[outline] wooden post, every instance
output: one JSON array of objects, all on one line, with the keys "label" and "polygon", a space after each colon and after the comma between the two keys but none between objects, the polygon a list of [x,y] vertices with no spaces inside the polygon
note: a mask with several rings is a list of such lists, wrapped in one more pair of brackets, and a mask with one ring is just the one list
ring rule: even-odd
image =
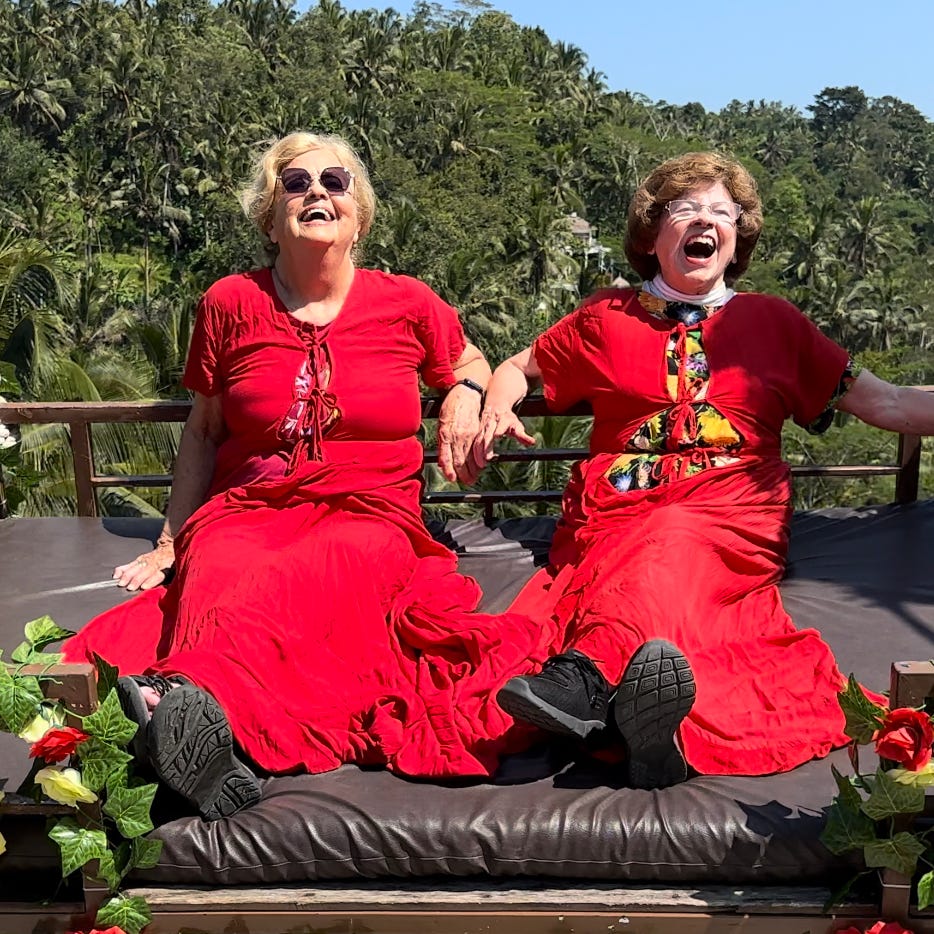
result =
[{"label": "wooden post", "polygon": [[87,422],[70,422],[69,427],[73,456],[74,472],[77,500],[78,516],[97,517],[97,505],[92,480],[94,473],[94,465],[91,432],[91,424]]},{"label": "wooden post", "polygon": [[916,502],[918,496],[921,455],[921,436],[900,434],[898,442],[898,464],[900,468],[896,480],[895,502],[900,503]]}]

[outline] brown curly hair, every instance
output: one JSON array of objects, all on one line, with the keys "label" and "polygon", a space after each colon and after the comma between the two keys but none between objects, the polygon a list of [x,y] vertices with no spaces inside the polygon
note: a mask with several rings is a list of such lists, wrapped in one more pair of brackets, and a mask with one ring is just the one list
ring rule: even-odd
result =
[{"label": "brown curly hair", "polygon": [[651,280],[659,271],[658,259],[651,251],[654,247],[662,212],[669,201],[678,199],[698,186],[721,182],[743,210],[736,224],[737,239],[735,257],[726,268],[723,279],[730,286],[747,270],[754,249],[761,233],[763,221],[761,203],[755,178],[738,162],[717,152],[689,152],[668,160],[657,166],[636,191],[629,206],[625,252],[632,266],[644,280]]}]

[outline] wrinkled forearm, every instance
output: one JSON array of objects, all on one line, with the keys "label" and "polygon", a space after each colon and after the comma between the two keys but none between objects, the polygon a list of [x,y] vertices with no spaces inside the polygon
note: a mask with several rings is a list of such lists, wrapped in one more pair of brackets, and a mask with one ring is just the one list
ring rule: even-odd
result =
[{"label": "wrinkled forearm", "polygon": [[537,369],[534,376],[529,373],[529,368],[521,358],[520,354],[497,367],[488,387],[485,408],[494,413],[503,413],[509,411],[527,395],[532,385],[538,382]]},{"label": "wrinkled forearm", "polygon": [[218,445],[216,441],[207,435],[188,430],[187,425],[181,439],[174,469],[171,495],[166,510],[166,517],[162,534],[172,540],[187,519],[205,502],[214,472]]}]

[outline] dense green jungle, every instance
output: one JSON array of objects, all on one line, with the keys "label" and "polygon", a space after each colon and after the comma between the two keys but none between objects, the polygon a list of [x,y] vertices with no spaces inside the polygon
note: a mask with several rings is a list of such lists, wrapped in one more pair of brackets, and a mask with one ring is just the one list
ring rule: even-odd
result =
[{"label": "dense green jungle", "polygon": [[[749,272],[738,287],[785,295],[878,375],[901,383],[931,384],[932,290],[934,283],[934,128],[914,105],[892,97],[870,98],[857,86],[818,88],[805,113],[778,102],[743,100],[743,67],[736,67],[736,99],[720,112],[650,100],[636,90],[612,92],[581,50],[517,23],[485,2],[466,0],[454,11],[422,2],[406,17],[391,10],[352,12],[329,0],[301,12],[284,0],[0,0],[0,394],[17,400],[132,400],[185,397],[179,383],[194,309],[201,291],[216,278],[256,263],[258,242],[239,211],[236,194],[262,141],[300,128],[342,133],[358,148],[371,170],[379,201],[375,227],[363,245],[362,265],[421,277],[461,311],[467,332],[494,364],[519,349],[593,290],[620,277],[635,282],[622,251],[626,206],[638,182],[661,159],[689,150],[716,148],[739,157],[759,181],[765,205],[766,228]],[[19,443],[0,450],[0,467],[11,508],[20,515],[73,513],[75,496],[64,428],[38,425],[15,431]],[[97,468],[106,473],[161,473],[171,464],[179,426],[115,426],[95,429]],[[894,457],[894,439],[838,414],[839,425],[816,440],[789,426],[785,455],[794,463],[884,463]],[[798,482],[798,506],[890,500],[891,480]],[[564,482],[566,464],[500,464],[480,481],[486,487],[554,488]],[[117,489],[100,495],[105,513],[156,513],[166,491]],[[587,435],[587,419],[556,419],[532,424],[547,446],[577,447]],[[925,456],[923,490],[931,496],[930,458]],[[634,55],[631,83],[637,89],[642,61]]]}]

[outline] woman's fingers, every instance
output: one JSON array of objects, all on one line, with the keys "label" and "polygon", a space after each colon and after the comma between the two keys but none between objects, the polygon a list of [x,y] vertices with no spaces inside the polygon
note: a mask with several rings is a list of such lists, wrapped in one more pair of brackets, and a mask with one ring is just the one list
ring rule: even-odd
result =
[{"label": "woman's fingers", "polygon": [[129,591],[146,590],[158,585],[165,579],[165,570],[171,566],[171,561],[166,565],[167,557],[157,549],[138,557],[130,563],[116,567],[113,576],[118,585]]},{"label": "woman's fingers", "polygon": [[512,437],[527,446],[534,445],[537,439],[527,433],[523,424],[519,418],[512,411],[498,414],[492,413],[484,415],[481,421],[481,429],[473,446],[472,457],[480,470],[496,457],[495,450],[495,442],[502,437]]}]

